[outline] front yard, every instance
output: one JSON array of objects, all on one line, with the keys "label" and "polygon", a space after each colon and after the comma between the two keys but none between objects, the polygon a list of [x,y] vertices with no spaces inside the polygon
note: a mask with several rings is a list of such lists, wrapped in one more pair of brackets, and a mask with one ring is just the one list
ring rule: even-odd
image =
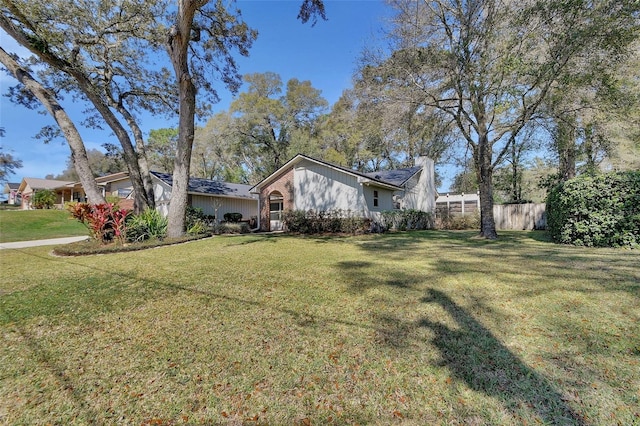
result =
[{"label": "front yard", "polygon": [[353,237],[238,236],[219,237],[139,252],[70,258],[51,257],[49,247],[2,251],[0,260],[3,279],[0,288],[0,424],[384,424],[555,424],[640,424],[640,252],[627,250],[587,249],[553,245],[536,232],[503,232],[496,243],[473,238],[474,232],[429,231]]}]

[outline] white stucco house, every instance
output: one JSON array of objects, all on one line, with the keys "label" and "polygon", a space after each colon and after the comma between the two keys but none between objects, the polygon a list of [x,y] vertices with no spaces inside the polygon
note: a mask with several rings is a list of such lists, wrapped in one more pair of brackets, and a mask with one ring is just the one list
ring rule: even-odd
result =
[{"label": "white stucco house", "polygon": [[436,193],[434,179],[434,161],[426,157],[415,158],[415,167],[369,173],[362,173],[304,155],[298,154],[284,165],[252,188],[251,192],[259,196],[259,228],[263,231],[282,230],[282,213],[287,210],[320,211],[341,210],[376,220],[382,211],[396,209],[414,209],[429,212],[435,211]]}]

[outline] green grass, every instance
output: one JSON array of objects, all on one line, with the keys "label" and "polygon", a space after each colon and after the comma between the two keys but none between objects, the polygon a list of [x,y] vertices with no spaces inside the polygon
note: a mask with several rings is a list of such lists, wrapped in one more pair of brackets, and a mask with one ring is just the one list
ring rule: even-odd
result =
[{"label": "green grass", "polygon": [[4,282],[0,287],[0,424],[417,424],[519,425],[524,424],[628,425],[640,423],[640,252],[628,250],[588,249],[552,245],[538,232],[504,232],[496,243],[474,238],[474,232],[439,232],[435,231],[337,238],[258,236],[219,237],[139,252],[70,258],[51,257],[48,247],[3,251],[0,261]]},{"label": "green grass", "polygon": [[67,211],[59,210],[0,210],[0,243],[18,241],[25,241],[63,237],[88,235],[89,233],[85,225],[72,218]]}]

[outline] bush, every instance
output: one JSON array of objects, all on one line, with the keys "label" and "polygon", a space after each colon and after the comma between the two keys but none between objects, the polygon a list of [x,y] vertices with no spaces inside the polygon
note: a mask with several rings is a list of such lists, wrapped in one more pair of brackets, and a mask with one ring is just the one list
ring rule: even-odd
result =
[{"label": "bush", "polygon": [[125,238],[127,217],[129,216],[129,211],[117,208],[112,204],[108,203],[92,205],[85,203],[67,203],[66,208],[71,212],[72,216],[88,227],[91,232],[94,239],[104,244],[108,243],[115,240],[123,244]]},{"label": "bush", "polygon": [[613,172],[594,176],[584,175],[559,184],[552,188],[547,197],[547,223],[550,234],[555,242],[583,246],[610,247],[640,247],[640,171],[628,171],[626,172]]},{"label": "bush", "polygon": [[239,234],[250,233],[250,229],[249,224],[245,223],[222,223],[214,226],[214,234]]},{"label": "bush", "polygon": [[408,209],[410,210],[395,210],[383,211],[381,214],[381,228],[387,230],[397,230],[401,231],[412,230],[421,230],[432,229],[434,226],[433,216],[431,213],[418,210]]},{"label": "bush", "polygon": [[215,218],[213,216],[209,216],[204,214],[202,208],[196,208],[188,206],[186,211],[185,224],[187,234],[192,235],[196,235],[209,233],[213,227]]},{"label": "bush", "polygon": [[312,210],[306,211],[297,210],[284,212],[283,217],[283,222],[287,230],[297,233],[306,234],[339,233],[344,233],[355,234],[367,232],[371,229],[371,220],[369,219],[356,216],[350,211],[346,211],[339,209],[317,212]]},{"label": "bush", "polygon": [[150,239],[163,239],[166,235],[167,231],[168,221],[158,210],[147,208],[145,211],[137,215],[131,215],[127,221],[126,236],[127,240],[131,242],[138,242]]},{"label": "bush", "polygon": [[233,223],[237,223],[241,221],[242,219],[242,214],[240,213],[225,213],[223,216],[224,220],[227,222]]},{"label": "bush", "polygon": [[480,217],[478,212],[470,214],[452,214],[445,209],[443,210],[438,210],[436,215],[435,224],[435,229],[446,230],[457,230],[480,229]]},{"label": "bush", "polygon": [[48,190],[40,190],[35,193],[32,197],[32,206],[36,209],[50,209],[54,206],[56,198],[56,194],[52,190]]}]

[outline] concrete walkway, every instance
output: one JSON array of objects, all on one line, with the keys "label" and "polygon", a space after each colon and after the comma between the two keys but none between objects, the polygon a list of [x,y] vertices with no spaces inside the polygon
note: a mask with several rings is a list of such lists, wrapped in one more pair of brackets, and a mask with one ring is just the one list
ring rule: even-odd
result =
[{"label": "concrete walkway", "polygon": [[38,240],[29,241],[13,242],[0,243],[0,249],[16,249],[32,247],[40,246],[53,245],[58,245],[71,243],[81,241],[90,238],[86,236],[78,236],[76,237],[56,238],[52,239]]}]

